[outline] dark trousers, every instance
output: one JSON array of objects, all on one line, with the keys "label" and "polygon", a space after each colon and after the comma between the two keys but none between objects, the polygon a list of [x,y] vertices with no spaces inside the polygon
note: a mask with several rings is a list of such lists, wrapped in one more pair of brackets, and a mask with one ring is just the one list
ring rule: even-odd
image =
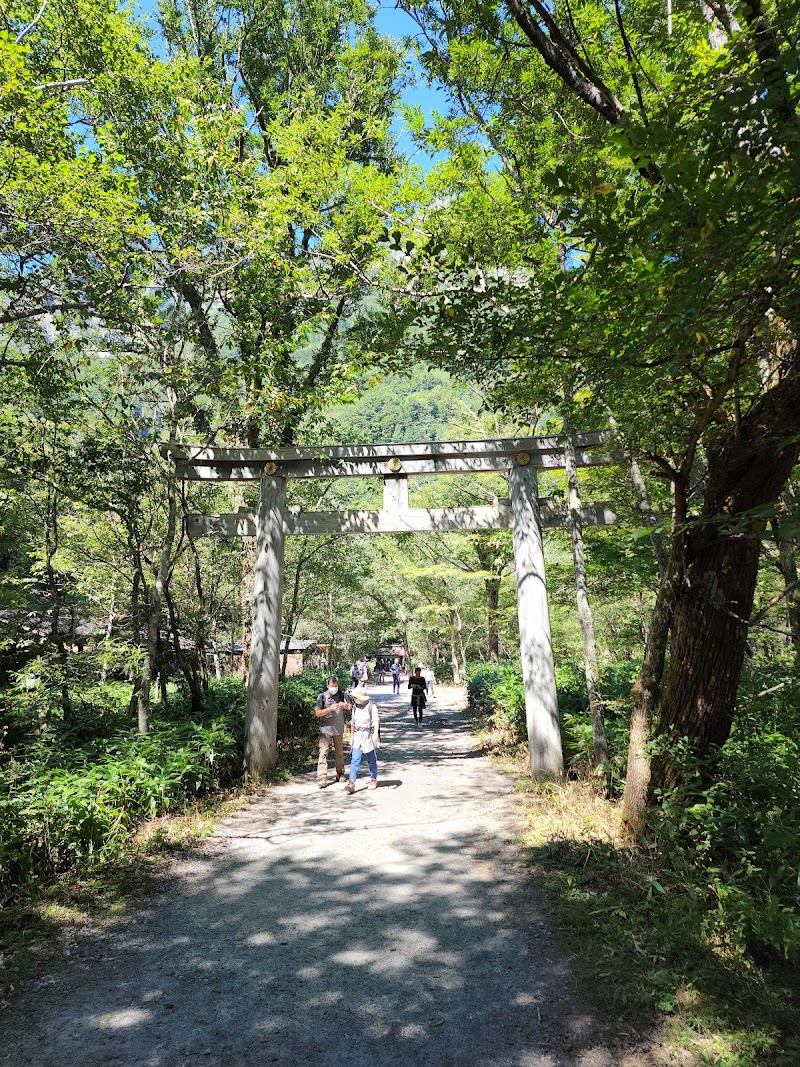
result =
[{"label": "dark trousers", "polygon": [[421,694],[413,693],[411,699],[411,705],[415,720],[416,718],[422,719],[422,714],[426,704],[426,697],[422,692]]}]

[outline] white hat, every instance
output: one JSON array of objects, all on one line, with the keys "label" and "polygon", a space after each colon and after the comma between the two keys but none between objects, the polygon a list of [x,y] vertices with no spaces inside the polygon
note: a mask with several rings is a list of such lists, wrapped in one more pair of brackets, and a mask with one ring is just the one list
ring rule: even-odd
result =
[{"label": "white hat", "polygon": [[369,699],[369,695],[366,689],[362,686],[359,686],[352,691],[352,696],[357,700],[362,700],[364,701]]}]

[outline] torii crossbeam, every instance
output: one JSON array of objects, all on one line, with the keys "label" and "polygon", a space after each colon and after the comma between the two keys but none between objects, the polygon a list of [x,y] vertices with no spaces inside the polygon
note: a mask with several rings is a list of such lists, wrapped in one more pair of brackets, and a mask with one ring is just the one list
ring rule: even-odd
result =
[{"label": "torii crossbeam", "polygon": [[[257,778],[277,762],[277,709],[280,662],[281,612],[285,536],[512,529],[531,774],[536,779],[560,778],[564,773],[542,543],[542,527],[612,524],[617,518],[605,504],[588,505],[576,514],[555,499],[538,500],[537,469],[564,468],[565,438],[552,436],[412,444],[347,445],[300,449],[221,449],[202,447],[165,446],[175,457],[178,476],[191,480],[260,480],[260,504],[257,511],[245,509],[234,515],[190,515],[187,526],[191,536],[256,536],[256,553],[245,756],[247,772]],[[492,505],[461,508],[410,508],[408,504],[408,476],[507,471],[510,500],[496,500]],[[384,478],[384,508],[358,511],[307,512],[286,505],[287,480],[366,476]],[[608,463],[610,458],[592,451],[608,441],[607,433],[585,433],[571,438],[578,466]]]}]

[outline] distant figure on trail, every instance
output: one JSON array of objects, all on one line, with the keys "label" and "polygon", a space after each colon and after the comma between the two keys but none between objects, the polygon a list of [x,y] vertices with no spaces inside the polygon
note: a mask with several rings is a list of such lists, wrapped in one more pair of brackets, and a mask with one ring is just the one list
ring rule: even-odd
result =
[{"label": "distant figure on trail", "polygon": [[351,722],[351,756],[348,780],[345,787],[349,794],[354,794],[356,780],[363,755],[366,755],[370,773],[369,789],[377,788],[378,769],[376,752],[379,742],[379,732],[380,724],[377,706],[371,701],[365,688],[360,686],[353,691],[353,710]]},{"label": "distant figure on trail", "polygon": [[358,663],[359,677],[360,683],[362,686],[366,686],[368,682],[368,668],[366,658],[364,658]]},{"label": "distant figure on trail", "polygon": [[421,723],[423,713],[426,703],[426,691],[427,687],[425,679],[422,676],[422,667],[415,667],[414,674],[408,679],[408,688],[412,690],[411,701],[411,706],[414,716],[414,720]]},{"label": "distant figure on trail", "polygon": [[375,666],[375,674],[379,683],[383,685],[385,673],[385,661],[381,658],[377,658]]},{"label": "distant figure on trail", "polygon": [[351,705],[339,692],[338,678],[334,675],[330,675],[327,680],[327,689],[318,695],[315,712],[320,729],[317,777],[319,788],[324,789],[327,785],[328,767],[328,753],[332,746],[334,750],[335,758],[336,783],[345,777],[343,753],[344,711],[350,710]]},{"label": "distant figure on trail", "polygon": [[358,663],[353,663],[349,673],[352,682],[354,686],[358,685],[360,681],[360,671]]},{"label": "distant figure on trail", "polygon": [[435,684],[435,677],[431,665],[426,665],[422,671],[422,675],[426,683],[427,694],[432,698],[436,695],[434,690]]},{"label": "distant figure on trail", "polygon": [[392,677],[393,693],[400,693],[401,672],[401,668],[398,660],[396,659],[391,665],[390,669]]}]

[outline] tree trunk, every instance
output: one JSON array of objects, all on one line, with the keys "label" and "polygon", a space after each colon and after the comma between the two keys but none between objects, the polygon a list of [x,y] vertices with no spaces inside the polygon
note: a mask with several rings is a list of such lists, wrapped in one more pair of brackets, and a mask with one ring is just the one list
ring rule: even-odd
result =
[{"label": "tree trunk", "polygon": [[570,524],[578,612],[582,638],[586,682],[592,726],[593,748],[593,767],[597,769],[605,766],[608,761],[608,752],[604,721],[604,709],[600,686],[593,616],[589,599],[582,530],[580,490],[574,448],[570,438],[564,446],[565,464],[569,488]]},{"label": "tree trunk", "polygon": [[167,676],[165,668],[166,664],[162,662],[159,667],[159,672],[158,679],[160,694],[160,698],[164,712],[166,712],[168,707],[168,699]]},{"label": "tree trunk", "polygon": [[458,658],[456,647],[455,632],[455,612],[451,612],[450,642],[451,654],[451,663],[453,678],[454,685],[462,685],[462,680],[460,674]]},{"label": "tree trunk", "polygon": [[[105,636],[106,643],[110,642],[112,636],[114,619],[115,619],[114,610],[115,599],[112,593]],[[105,685],[107,679],[108,661],[107,648],[103,654],[100,673],[100,680],[101,684]]]},{"label": "tree trunk", "polygon": [[173,648],[176,659],[190,694],[191,712],[195,714],[202,711],[205,703],[205,688],[203,684],[202,673],[199,667],[197,651],[188,654],[181,648],[180,639],[180,623],[175,603],[170,591],[168,583],[164,585],[164,596],[168,611],[173,642]]},{"label": "tree trunk", "polygon": [[167,675],[167,660],[159,627],[157,639],[157,658],[158,672],[157,679],[162,707],[162,711],[166,712],[168,704]]},{"label": "tree trunk", "polygon": [[157,661],[158,632],[159,628],[161,603],[161,593],[162,585],[158,582],[158,575],[152,587],[148,606],[147,621],[147,645],[142,667],[137,707],[137,721],[138,731],[143,734],[148,732],[149,726],[149,715],[153,674],[154,667]]},{"label": "tree trunk", "polygon": [[454,632],[457,642],[457,647],[460,663],[460,672],[463,684],[467,684],[467,664],[466,649],[463,637],[463,625],[458,607],[453,607]]},{"label": "tree trunk", "polygon": [[622,817],[634,834],[640,834],[644,828],[650,778],[650,762],[647,746],[650,739],[651,723],[659,703],[674,600],[674,586],[669,570],[660,584],[646,641],[642,665],[632,691],[632,706],[626,780],[622,808]]},{"label": "tree trunk", "polygon": [[217,635],[215,633],[212,639],[213,665],[214,664],[215,677],[218,681],[223,677],[223,673],[218,645]]},{"label": "tree trunk", "polygon": [[[703,514],[686,533],[684,565],[673,617],[671,654],[657,732],[674,740],[686,738],[696,756],[703,760],[714,755],[729,736],[743,662],[759,562],[759,541],[765,525],[752,511],[777,501],[797,460],[800,449],[796,439],[800,396],[800,374],[789,375],[768,391],[740,423],[707,449],[708,473]],[[653,762],[650,790],[677,787],[683,775],[680,756],[666,751]]]},{"label": "tree trunk", "polygon": [[137,676],[133,679],[132,686],[132,691],[129,700],[128,713],[131,717],[136,710],[138,705],[138,698],[141,687],[141,676]]},{"label": "tree trunk", "polygon": [[69,719],[71,712],[71,701],[68,680],[68,660],[66,647],[60,632],[61,593],[53,560],[58,550],[58,494],[52,482],[48,482],[45,518],[45,572],[48,589],[51,598],[50,639],[56,650],[56,658],[59,666],[62,713],[65,721]]},{"label": "tree trunk", "polygon": [[[127,513],[125,519],[129,553],[134,565],[134,570],[131,591],[131,638],[134,646],[139,647],[141,642],[143,625],[142,610],[142,595],[149,599],[141,555],[141,547],[136,535],[137,531],[131,514]],[[138,708],[139,695],[141,688],[141,668],[138,674],[131,673],[132,689],[129,705],[129,713],[131,717]]]},{"label": "tree trunk", "polygon": [[638,497],[638,506],[643,518],[651,529],[650,538],[656,559],[660,580],[667,574],[668,556],[661,532],[656,529],[657,519],[650,502],[646,486],[637,461],[625,451],[626,458],[629,460],[632,481]]},{"label": "tree trunk", "polygon": [[[199,675],[203,693],[208,693],[209,673],[207,650],[207,644],[210,625],[206,597],[203,584],[201,563],[194,538],[188,537],[189,545],[192,556],[195,585],[199,610],[199,616],[195,634],[196,662],[196,670]],[[184,514],[188,514],[188,508],[183,493],[182,500]]]},{"label": "tree trunk", "polygon": [[153,675],[153,667],[156,661],[158,636],[163,592],[172,564],[172,554],[176,531],[177,519],[177,499],[175,462],[174,455],[170,452],[168,459],[169,464],[167,482],[168,517],[167,528],[162,545],[158,571],[150,593],[147,617],[147,648],[142,668],[141,685],[138,696],[137,713],[138,727],[139,733],[147,733],[149,724],[150,695]]},{"label": "tree trunk", "polygon": [[[288,641],[293,637],[296,623],[296,614],[298,605],[300,582],[303,565],[305,559],[302,555],[296,562],[292,587],[291,603],[283,627],[287,640],[283,647],[280,670],[280,682],[285,680],[288,657]],[[331,645],[328,669],[331,670],[330,663],[332,656],[332,643]]]},{"label": "tree trunk", "polygon": [[[772,524],[773,534],[778,551],[777,565],[786,587],[790,591],[786,594],[785,603],[786,621],[789,639],[795,656],[795,670],[800,663],[800,595],[797,588],[798,576],[794,541],[782,537],[782,524],[780,519],[773,519]],[[781,512],[787,512],[791,505],[790,494],[784,493],[781,499]]]},{"label": "tree trunk", "polygon": [[[729,734],[748,633],[747,621],[750,615],[758,570],[759,542],[755,534],[723,538],[707,529],[695,528],[686,535],[687,564],[686,579],[676,597],[672,628],[671,659],[657,730],[674,741],[687,738],[695,755],[702,759],[721,746]],[[651,789],[677,787],[683,772],[680,755],[665,754],[654,759]]]},{"label": "tree trunk", "polygon": [[502,576],[507,560],[501,550],[495,535],[478,533],[471,537],[474,550],[484,575],[487,629],[487,653],[489,660],[497,662],[500,657],[499,632],[499,599]]}]

